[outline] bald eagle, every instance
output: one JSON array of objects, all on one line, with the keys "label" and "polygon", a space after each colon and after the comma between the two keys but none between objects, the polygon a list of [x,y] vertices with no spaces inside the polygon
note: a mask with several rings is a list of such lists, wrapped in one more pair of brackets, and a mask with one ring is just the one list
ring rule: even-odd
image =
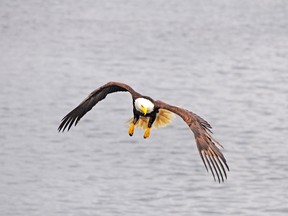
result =
[{"label": "bald eagle", "polygon": [[76,126],[80,119],[100,101],[104,99],[108,94],[118,92],[128,92],[131,94],[133,102],[133,117],[130,121],[130,126],[127,133],[132,136],[134,132],[134,126],[144,128],[144,139],[149,137],[152,126],[161,127],[165,126],[171,122],[174,114],[180,116],[187,124],[194,134],[199,153],[207,172],[210,170],[216,182],[216,176],[219,183],[224,181],[224,176],[227,180],[226,170],[229,171],[229,168],[223,155],[217,146],[224,147],[212,137],[211,127],[209,123],[194,113],[190,111],[176,106],[170,105],[164,102],[158,100],[154,100],[150,97],[142,95],[126,84],[117,82],[108,82],[108,83],[98,88],[92,92],[75,108],[64,117],[61,122],[58,131],[65,131],[66,128],[69,131],[73,124]]}]

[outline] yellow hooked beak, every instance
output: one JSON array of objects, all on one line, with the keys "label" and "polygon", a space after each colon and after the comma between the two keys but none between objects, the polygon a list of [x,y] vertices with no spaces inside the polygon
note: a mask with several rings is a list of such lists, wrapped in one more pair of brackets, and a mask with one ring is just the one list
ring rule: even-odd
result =
[{"label": "yellow hooked beak", "polygon": [[144,116],[147,114],[147,108],[143,106],[141,106],[141,111],[143,112]]}]

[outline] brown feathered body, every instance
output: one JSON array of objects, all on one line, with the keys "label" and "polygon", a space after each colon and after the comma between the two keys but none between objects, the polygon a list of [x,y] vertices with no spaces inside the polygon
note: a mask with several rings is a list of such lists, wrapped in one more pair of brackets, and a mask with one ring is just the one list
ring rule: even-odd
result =
[{"label": "brown feathered body", "polygon": [[133,103],[133,118],[129,120],[130,126],[128,133],[132,137],[134,130],[134,126],[145,130],[144,138],[149,137],[151,127],[157,128],[164,127],[171,123],[175,115],[175,114],[181,117],[191,130],[193,132],[198,150],[201,158],[205,166],[207,171],[210,170],[214,178],[214,180],[223,181],[227,176],[226,170],[230,171],[224,156],[218,147],[222,147],[212,136],[211,127],[209,123],[194,113],[188,110],[175,106],[166,103],[158,100],[154,101],[151,97],[144,96],[137,92],[127,84],[116,82],[110,82],[93,91],[75,108],[64,117],[57,131],[64,131],[65,129],[69,130],[73,124],[76,125],[83,116],[94,107],[97,103],[105,98],[109,94],[117,92],[128,92],[131,94]]}]

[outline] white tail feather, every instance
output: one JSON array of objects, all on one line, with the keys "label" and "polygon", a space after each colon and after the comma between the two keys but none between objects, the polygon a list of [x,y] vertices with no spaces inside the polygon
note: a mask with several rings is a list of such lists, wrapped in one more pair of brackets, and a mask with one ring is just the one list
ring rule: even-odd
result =
[{"label": "white tail feather", "polygon": [[[165,127],[170,124],[175,117],[175,114],[167,110],[163,109],[159,109],[159,111],[156,116],[156,118],[152,126],[152,128],[156,128],[154,129]],[[138,121],[135,125],[138,128],[142,128],[140,129],[146,130],[148,126],[149,117],[143,117],[141,115]],[[133,122],[133,118],[132,118],[128,120],[128,124],[129,122],[130,124]]]}]

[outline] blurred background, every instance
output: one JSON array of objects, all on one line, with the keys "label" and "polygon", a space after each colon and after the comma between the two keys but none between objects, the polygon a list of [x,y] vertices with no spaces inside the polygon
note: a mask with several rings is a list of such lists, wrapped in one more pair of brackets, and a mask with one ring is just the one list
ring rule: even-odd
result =
[{"label": "blurred background", "polygon": [[[177,1],[173,0],[68,0],[64,1],[56,0],[47,1],[35,0],[1,0],[0,6],[0,215],[12,216],[23,215],[97,215],[101,216],[123,214],[128,216],[167,215],[189,216],[194,215],[286,215],[288,211],[287,203],[288,153],[287,139],[288,115],[288,3],[282,0],[206,0],[202,1],[190,0]],[[141,93],[193,111],[208,121],[213,127],[214,136],[224,147],[223,152],[231,169],[227,181],[221,184],[214,182],[211,173],[207,173],[198,153],[193,135],[185,123],[178,117],[167,128],[152,130],[150,139],[144,140],[142,131],[137,129],[133,137],[128,136],[128,120],[132,115],[132,102],[129,93],[111,94],[83,118],[76,127],[65,133],[58,133],[57,128],[62,118],[77,105],[92,91],[109,81],[125,82]]]}]

